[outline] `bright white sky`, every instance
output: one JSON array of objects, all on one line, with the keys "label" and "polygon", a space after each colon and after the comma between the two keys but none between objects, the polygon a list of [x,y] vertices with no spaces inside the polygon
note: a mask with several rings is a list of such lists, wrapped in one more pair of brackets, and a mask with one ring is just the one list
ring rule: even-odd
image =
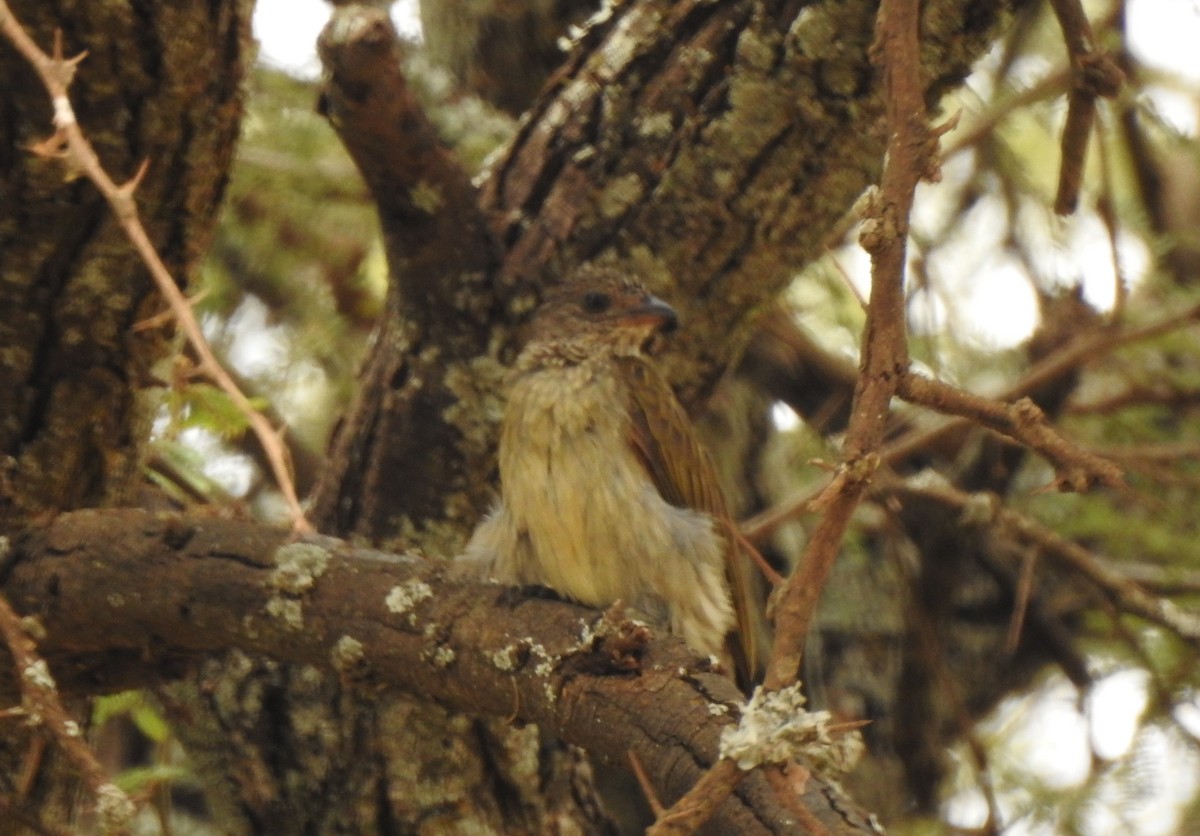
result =
[{"label": "bright white sky", "polygon": [[[321,70],[314,46],[318,35],[330,16],[331,6],[322,0],[258,0],[253,18],[254,32],[260,43],[262,60],[272,65],[306,77],[316,77]],[[418,0],[399,0],[392,6],[392,17],[399,31],[410,36],[417,36],[420,31],[418,16]]]}]

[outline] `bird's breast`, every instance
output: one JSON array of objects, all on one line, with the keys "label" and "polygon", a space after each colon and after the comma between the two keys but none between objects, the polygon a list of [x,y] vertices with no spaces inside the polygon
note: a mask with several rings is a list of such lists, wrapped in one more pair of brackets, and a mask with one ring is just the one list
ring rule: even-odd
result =
[{"label": "bird's breast", "polygon": [[610,378],[574,368],[539,372],[519,380],[511,391],[499,458],[505,501],[520,530],[526,531],[531,543],[531,578],[589,605],[600,606],[629,595],[628,572],[621,567],[629,530],[643,527],[647,494],[654,490],[626,444],[627,418],[620,390]]},{"label": "bird's breast", "polygon": [[731,620],[723,577],[723,546],[708,515],[670,505],[660,495],[629,442],[628,401],[619,379],[603,370],[574,367],[531,372],[516,380],[510,392],[499,455],[505,505],[517,529],[528,537],[530,548],[522,552],[516,573],[522,583],[541,583],[585,604],[600,607],[621,600],[674,627],[684,612],[702,608],[695,620],[713,624],[712,631],[692,643],[706,650],[719,642]]}]

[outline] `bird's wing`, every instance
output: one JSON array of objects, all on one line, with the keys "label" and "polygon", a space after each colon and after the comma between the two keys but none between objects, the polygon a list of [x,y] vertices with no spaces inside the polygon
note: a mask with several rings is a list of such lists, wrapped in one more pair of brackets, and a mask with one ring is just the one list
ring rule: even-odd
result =
[{"label": "bird's wing", "polygon": [[737,534],[735,524],[728,512],[711,457],[696,436],[690,420],[667,383],[646,360],[636,357],[618,357],[618,365],[628,384],[625,388],[630,394],[630,442],[662,497],[672,505],[704,512],[713,518],[726,545],[726,570],[736,617],[736,638],[730,650],[734,658],[738,684],[747,690],[758,665],[756,627],[752,606],[752,561],[744,551],[746,544]]}]

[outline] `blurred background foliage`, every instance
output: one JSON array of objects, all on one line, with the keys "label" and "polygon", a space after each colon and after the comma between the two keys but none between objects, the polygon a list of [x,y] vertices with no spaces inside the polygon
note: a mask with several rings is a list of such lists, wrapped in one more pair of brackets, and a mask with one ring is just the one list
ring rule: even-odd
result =
[{"label": "blurred background foliage", "polygon": [[[1192,2],[1087,3],[1103,45],[1119,55],[1129,82],[1118,98],[1101,104],[1079,212],[1064,219],[1052,213],[1068,75],[1061,35],[1045,3],[1016,23],[963,87],[942,101],[940,119],[957,115],[959,126],[945,137],[942,181],[920,187],[910,254],[911,344],[917,367],[981,394],[1000,394],[1077,336],[1097,335],[1096,348],[1056,384],[1051,412],[1066,434],[1125,467],[1130,489],[1082,494],[1044,494],[1052,473],[1037,457],[1017,456],[1004,494],[1007,505],[1082,547],[1099,564],[1192,613],[1200,612],[1200,336],[1193,313],[1200,302],[1200,74],[1195,61],[1180,64],[1175,39],[1200,39],[1200,9]],[[271,417],[286,425],[301,493],[314,483],[330,428],[354,392],[356,372],[382,303],[386,271],[373,206],[348,158],[316,108],[316,84],[261,65],[254,72],[243,136],[218,235],[200,271],[196,303],[215,348]],[[1196,644],[1121,612],[1118,602],[1080,593],[1079,583],[1042,586],[1042,614],[1070,629],[1063,639],[1084,663],[1082,675],[1051,661],[954,732],[938,817],[891,817],[892,832],[940,832],[949,827],[1022,833],[1200,833],[1200,675]],[[428,46],[413,42],[408,72],[439,127],[473,172],[514,128],[515,118],[560,54],[558,42],[589,4],[544,2],[495,12],[539,50],[513,85],[495,83],[511,58],[502,46],[462,42],[449,4],[423,3]],[[241,420],[219,392],[191,380],[182,361],[159,420],[151,476],[176,502],[271,516],[279,511]],[[895,501],[884,496],[862,508],[822,607],[822,631],[835,636],[866,624],[893,655],[913,603],[901,591],[917,571],[919,547],[896,521]],[[868,267],[850,218],[824,258],[800,271],[786,301],[797,323],[831,356],[856,364]],[[768,505],[816,491],[829,477],[813,460],[837,461],[837,434],[819,432],[776,403],[772,431],[753,448],[757,491]],[[188,787],[187,767],[155,709],[132,695],[101,700],[97,715],[134,724],[148,742],[143,765],[123,779],[153,795],[164,785]],[[989,437],[979,433],[947,460],[932,451],[923,466],[945,480]],[[985,614],[956,597],[961,641],[969,641],[972,619],[1011,623],[1012,608]],[[895,438],[946,420],[897,403]],[[778,529],[773,547],[786,554],[799,553],[809,516]],[[1156,334],[1125,343],[1118,335],[1175,317],[1175,323]],[[1045,566],[1051,558],[1029,545],[1017,560]],[[946,659],[948,678],[966,675]],[[486,62],[489,47],[504,60]],[[1151,32],[1130,38],[1132,25]]]}]

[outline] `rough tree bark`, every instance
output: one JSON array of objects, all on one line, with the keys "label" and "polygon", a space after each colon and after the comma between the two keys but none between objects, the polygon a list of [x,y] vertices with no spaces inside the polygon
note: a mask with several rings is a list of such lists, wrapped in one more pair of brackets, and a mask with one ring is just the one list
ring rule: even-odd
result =
[{"label": "rough tree bark", "polygon": [[[190,659],[237,648],[310,669],[332,667],[346,689],[372,695],[386,706],[389,687],[455,711],[522,720],[509,735],[523,745],[538,745],[537,723],[562,738],[616,762],[635,751],[652,774],[664,776],[663,793],[681,794],[714,762],[720,730],[735,722],[741,697],[734,684],[674,638],[651,641],[649,631],[615,613],[604,613],[494,585],[456,580],[443,562],[412,555],[389,555],[323,537],[300,542],[251,522],[122,509],[70,513],[13,540],[5,591],[15,607],[38,618],[48,634],[40,649],[53,661],[60,685],[69,692],[116,689],[172,675]],[[715,821],[719,832],[755,833],[788,832],[795,819],[760,776],[745,783]],[[804,787],[805,800],[829,829],[867,826],[832,788],[814,776]],[[464,821],[463,811],[424,811],[424,827],[458,830]],[[259,825],[272,833],[307,826],[296,812],[279,809],[279,818]],[[386,743],[365,738],[358,756],[382,756]],[[12,691],[12,671],[0,671],[0,692]],[[145,585],[145,594],[130,595],[131,586]],[[521,773],[521,780],[538,784],[537,776]],[[511,804],[527,790],[512,788]],[[525,758],[525,770],[536,767],[536,759]],[[261,717],[275,712],[260,706]]]}]

